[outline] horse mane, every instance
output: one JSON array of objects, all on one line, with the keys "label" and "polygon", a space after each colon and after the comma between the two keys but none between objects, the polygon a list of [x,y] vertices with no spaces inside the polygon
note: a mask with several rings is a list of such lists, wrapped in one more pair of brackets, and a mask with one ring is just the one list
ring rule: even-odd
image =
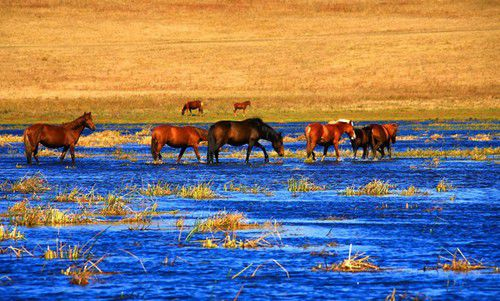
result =
[{"label": "horse mane", "polygon": [[347,123],[351,125],[352,126],[354,126],[354,122],[352,120],[346,119],[339,119],[335,121],[329,121],[328,124],[332,124],[341,123],[341,122],[343,123]]},{"label": "horse mane", "polygon": [[79,126],[81,126],[85,118],[85,114],[83,114],[83,115],[79,117],[72,121],[64,123],[62,123],[62,126],[68,128],[73,129]]},{"label": "horse mane", "polygon": [[274,141],[278,139],[278,137],[279,133],[275,131],[272,127],[265,123],[262,119],[258,118],[253,118],[245,120],[246,121],[257,123],[257,125],[259,130],[262,134],[264,139],[268,140],[269,141]]}]

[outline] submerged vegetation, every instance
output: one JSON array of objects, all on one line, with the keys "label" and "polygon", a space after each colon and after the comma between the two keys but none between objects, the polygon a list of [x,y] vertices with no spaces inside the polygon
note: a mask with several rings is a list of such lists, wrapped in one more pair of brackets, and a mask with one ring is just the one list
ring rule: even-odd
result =
[{"label": "submerged vegetation", "polygon": [[381,196],[390,194],[390,189],[395,187],[395,186],[381,180],[376,179],[363,186],[359,187],[352,186],[345,189],[342,194],[349,196],[369,195],[374,196]]}]

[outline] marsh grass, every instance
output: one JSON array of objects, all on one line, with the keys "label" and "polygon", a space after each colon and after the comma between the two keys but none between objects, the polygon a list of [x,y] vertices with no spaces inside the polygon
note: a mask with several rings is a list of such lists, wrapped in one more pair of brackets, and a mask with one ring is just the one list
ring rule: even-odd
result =
[{"label": "marsh grass", "polygon": [[118,147],[113,151],[112,156],[115,158],[119,160],[127,160],[132,162],[136,162],[138,161],[137,154],[136,152],[128,151],[130,152],[125,151],[120,147]]},{"label": "marsh grass", "polygon": [[11,183],[7,181],[2,184],[2,189],[11,192],[16,192],[25,194],[38,193],[42,193],[46,191],[51,190],[47,180],[43,174],[38,172],[33,175],[26,175],[22,178],[15,182]]},{"label": "marsh grass", "polygon": [[177,189],[172,186],[172,185],[165,182],[159,181],[157,183],[151,184],[147,184],[147,186],[139,189],[139,193],[146,196],[165,196],[175,194]]},{"label": "marsh grass", "polygon": [[82,257],[85,252],[79,245],[73,245],[73,246],[61,243],[58,243],[53,251],[48,245],[42,257],[47,260],[60,259],[78,260]]},{"label": "marsh grass", "polygon": [[362,272],[370,272],[379,271],[382,269],[370,261],[370,257],[365,255],[364,253],[357,253],[351,256],[351,246],[349,250],[349,257],[340,262],[329,265],[327,264],[319,264],[311,269],[314,271],[344,272],[349,272],[353,273]]},{"label": "marsh grass", "polygon": [[444,258],[444,263],[439,262],[437,266],[445,271],[464,272],[468,272],[474,270],[485,269],[487,268],[482,263],[475,260],[470,260],[466,258],[459,248],[457,248],[454,253],[448,252],[453,258],[446,258],[440,255],[440,260]]},{"label": "marsh grass", "polygon": [[288,191],[293,192],[291,193],[316,191],[324,190],[327,188],[324,186],[320,186],[313,183],[310,179],[306,178],[300,178],[298,179],[293,177],[289,179],[288,178],[287,184],[288,182]]},{"label": "marsh grass", "polygon": [[426,195],[430,194],[428,192],[424,192],[412,185],[407,188],[402,190],[401,189],[400,195],[403,196],[409,196],[422,195]]},{"label": "marsh grass", "polygon": [[43,207],[39,206],[31,206],[27,200],[24,200],[16,203],[8,209],[7,214],[11,223],[17,226],[40,226],[44,225],[48,226],[72,224],[86,224],[94,222],[88,215],[81,213],[82,214],[70,213],[54,208],[49,205]]},{"label": "marsh grass", "polygon": [[260,186],[256,184],[252,186],[247,186],[243,184],[236,184],[232,181],[229,182],[224,184],[224,191],[229,192],[227,191],[234,192],[238,192],[250,194],[263,194],[267,196],[271,196],[274,194],[265,187]]},{"label": "marsh grass", "polygon": [[22,141],[22,136],[18,136],[9,134],[4,134],[6,135],[0,135],[0,147],[3,147],[11,144],[12,143],[21,143]]},{"label": "marsh grass", "polygon": [[219,211],[214,215],[196,224],[195,227],[198,232],[208,232],[229,231],[233,231],[247,229],[253,229],[259,228],[263,227],[257,223],[248,223],[247,219],[243,213],[239,212],[233,212]]},{"label": "marsh grass", "polygon": [[390,189],[395,188],[395,185],[390,184],[389,182],[385,182],[381,180],[375,179],[365,185],[357,188],[355,186],[347,187],[341,194],[348,196],[356,196],[365,195],[378,196],[382,196],[390,194]]},{"label": "marsh grass", "polygon": [[157,212],[158,205],[157,203],[153,203],[150,207],[145,208],[143,211],[135,212],[130,216],[125,217],[120,220],[119,223],[135,223],[149,225],[152,221],[152,217],[159,214],[158,210]]},{"label": "marsh grass", "polygon": [[439,192],[446,192],[454,189],[454,188],[451,183],[450,183],[445,179],[441,179],[437,185],[436,187],[436,191]]},{"label": "marsh grass", "polygon": [[227,249],[255,249],[267,247],[272,247],[272,244],[265,239],[272,234],[270,233],[264,234],[257,238],[253,239],[246,239],[242,240],[237,238],[237,234],[234,232],[230,233],[226,231],[224,238],[220,240],[213,238],[206,238],[203,240],[201,242],[202,247],[210,249],[221,247]]},{"label": "marsh grass", "polygon": [[395,157],[404,158],[483,158],[485,159],[489,156],[500,156],[500,147],[494,147],[480,148],[476,147],[471,149],[449,149],[445,150],[435,149],[427,149],[423,148],[419,149],[408,149],[404,151],[394,153]]},{"label": "marsh grass", "polygon": [[198,200],[205,199],[212,199],[217,197],[216,193],[212,190],[212,183],[210,182],[202,182],[204,183],[200,183],[193,185],[184,185],[178,189],[177,194],[179,196],[183,198],[190,198]]},{"label": "marsh grass", "polygon": [[469,137],[468,136],[468,140],[473,141],[491,141],[492,139],[492,135],[490,134],[476,134],[475,136]]},{"label": "marsh grass", "polygon": [[86,193],[81,189],[77,187],[76,187],[71,190],[72,191],[66,192],[67,191],[60,192],[56,195],[55,200],[57,202],[64,202],[87,203],[96,203],[103,200],[103,197],[99,195],[96,195],[94,191],[92,190]]},{"label": "marsh grass", "polygon": [[25,238],[24,234],[21,233],[17,228],[18,227],[14,227],[10,229],[7,227],[3,225],[0,225],[0,241],[11,240],[20,240]]},{"label": "marsh grass", "polygon": [[103,206],[99,212],[101,215],[108,216],[121,216],[129,214],[133,212],[127,205],[128,201],[124,197],[111,193],[110,192],[107,196],[99,198],[99,201],[104,203]]},{"label": "marsh grass", "polygon": [[89,284],[92,278],[99,274],[103,274],[102,270],[98,266],[104,258],[104,256],[94,262],[89,260],[79,266],[75,265],[70,266],[65,270],[61,270],[62,274],[70,277],[70,283],[76,285],[85,286]]}]

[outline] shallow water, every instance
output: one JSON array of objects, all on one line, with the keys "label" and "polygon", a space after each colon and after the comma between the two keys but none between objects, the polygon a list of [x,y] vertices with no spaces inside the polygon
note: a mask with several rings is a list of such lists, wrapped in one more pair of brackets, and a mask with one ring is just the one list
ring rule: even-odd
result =
[{"label": "shallow water", "polygon": [[[253,158],[249,167],[242,160],[222,157],[222,164],[215,166],[194,163],[191,151],[183,161],[187,164],[174,165],[172,158],[162,165],[150,165],[148,145],[124,145],[123,149],[141,154],[136,162],[115,159],[111,156],[77,158],[76,168],[66,168],[53,157],[42,157],[38,166],[16,168],[16,164],[24,164],[22,144],[15,144],[0,148],[1,180],[16,180],[27,174],[42,172],[52,187],[51,191],[39,195],[31,204],[47,204],[60,191],[74,187],[93,188],[101,195],[116,191],[128,185],[143,185],[161,180],[177,185],[211,181],[219,197],[212,200],[194,200],[170,196],[153,198],[133,196],[131,206],[137,209],[157,201],[160,210],[181,210],[177,216],[163,215],[154,217],[152,225],[147,230],[129,230],[129,225],[98,225],[20,228],[27,240],[0,242],[0,246],[25,246],[35,257],[25,255],[19,259],[10,254],[0,255],[0,278],[0,293],[1,299],[61,299],[76,298],[92,300],[96,297],[107,299],[162,299],[166,298],[233,299],[240,291],[239,300],[291,299],[298,300],[337,299],[341,300],[384,299],[395,287],[398,293],[422,294],[435,300],[495,299],[499,292],[499,275],[490,269],[464,273],[457,273],[422,269],[436,266],[439,255],[450,257],[446,251],[458,248],[469,258],[480,260],[487,266],[497,266],[500,253],[499,212],[499,166],[494,160],[474,161],[459,158],[441,159],[438,167],[430,167],[426,159],[412,158],[372,161],[345,159],[337,163],[331,156],[324,162],[305,164],[301,158],[271,158],[272,164],[263,164],[263,158]],[[252,223],[274,220],[282,224],[279,237],[273,235],[267,239],[275,247],[252,250],[204,249],[198,241],[212,234],[196,234],[190,242],[184,242],[187,230],[182,235],[181,246],[178,240],[179,230],[173,225],[179,216],[185,216],[188,226],[220,210],[244,212]],[[499,147],[498,131],[486,129],[435,129],[427,123],[402,122],[399,134],[420,136],[416,141],[397,141],[395,151],[411,148],[436,148],[441,149],[483,147]],[[68,277],[60,273],[73,263],[67,260],[47,261],[39,257],[48,244],[53,246],[59,241],[82,245],[103,229],[92,250],[96,258],[107,255],[99,266],[103,271],[116,273],[97,276],[88,286],[82,287],[69,284]],[[351,244],[353,251],[365,252],[384,271],[368,273],[313,272],[311,268],[319,263],[334,263],[346,258]],[[364,185],[373,179],[382,179],[398,186],[394,191],[413,185],[430,194],[408,197],[395,194],[381,197],[363,196],[344,196],[340,194],[346,187]],[[326,190],[293,194],[287,190],[287,180],[292,177],[308,177],[315,184],[326,186]],[[232,180],[235,184],[260,185],[273,192],[272,196],[225,192],[222,186]],[[4,211],[15,202],[32,196],[0,192],[0,210]],[[274,125],[286,135],[298,136],[303,132],[304,123]],[[479,133],[493,133],[492,141],[454,140],[451,135],[473,136]],[[98,129],[115,129],[132,133],[140,130],[140,126],[101,125]],[[434,188],[444,177],[456,188],[449,192],[437,193]],[[80,148],[76,151],[91,154],[109,154],[114,148]],[[261,230],[238,231],[238,238],[255,238],[261,235]],[[285,144],[289,150],[304,149],[304,141]],[[328,251],[338,255],[323,259],[310,253]],[[443,134],[444,138],[434,142],[424,142],[433,133]],[[162,264],[165,257],[178,258],[173,266]],[[60,208],[77,209],[77,204],[51,204]],[[1,129],[0,133],[21,134],[21,130]],[[235,279],[231,277],[250,264],[254,264]],[[324,220],[328,216],[343,217],[339,220]],[[277,260],[289,274],[288,279],[285,271],[271,260]],[[131,252],[143,261],[144,269],[138,259],[122,250]],[[249,277],[260,264],[264,264],[253,277]],[[406,203],[418,207],[405,210]],[[438,206],[440,211],[425,211]],[[349,149],[350,145],[342,144],[341,149]],[[330,242],[336,242],[337,246],[327,247]],[[376,209],[386,203],[387,209]],[[201,147],[202,154],[206,154],[206,147]]]}]

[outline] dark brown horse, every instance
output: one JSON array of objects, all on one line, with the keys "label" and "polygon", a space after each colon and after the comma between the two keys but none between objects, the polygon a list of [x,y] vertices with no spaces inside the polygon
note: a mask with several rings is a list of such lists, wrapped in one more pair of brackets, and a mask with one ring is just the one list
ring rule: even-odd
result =
[{"label": "dark brown horse", "polygon": [[221,147],[226,144],[234,146],[248,145],[245,161],[248,165],[250,152],[255,145],[263,151],[266,163],[269,162],[269,157],[264,147],[259,143],[259,139],[263,139],[271,142],[274,149],[280,157],[284,155],[283,139],[281,133],[276,132],[274,129],[265,123],[259,118],[253,118],[240,121],[220,121],[212,125],[209,130],[208,137],[208,141],[207,164],[214,164],[214,156],[217,163],[219,163],[219,152]]},{"label": "dark brown horse", "polygon": [[333,145],[335,149],[337,160],[339,160],[339,151],[338,146],[340,138],[342,134],[347,133],[351,140],[356,138],[356,136],[353,125],[352,121],[347,122],[339,121],[334,123],[330,123],[325,125],[318,123],[313,123],[308,125],[305,129],[305,134],[307,142],[306,153],[307,151],[307,159],[312,155],[313,160],[315,160],[314,148],[318,145],[324,146],[322,161],[326,157],[329,146]]},{"label": "dark brown horse", "polygon": [[198,150],[198,146],[201,141],[207,141],[208,131],[200,128],[189,126],[185,126],[181,127],[168,125],[161,125],[152,129],[151,150],[154,161],[162,160],[161,150],[165,144],[171,147],[181,149],[176,162],[179,163],[187,147],[192,147],[199,162],[202,161]]},{"label": "dark brown horse", "polygon": [[249,106],[251,106],[251,102],[250,101],[246,101],[244,102],[238,103],[234,103],[234,115],[236,115],[237,111],[238,110],[242,110],[244,115],[246,112],[246,108]]},{"label": "dark brown horse", "polygon": [[200,114],[203,114],[203,105],[202,101],[189,101],[183,106],[182,110],[182,114],[183,116],[188,109],[190,113],[192,115],[193,115],[192,110],[198,110]]},{"label": "dark brown horse", "polygon": [[371,128],[369,127],[364,127],[362,128],[355,128],[354,130],[356,135],[356,139],[351,139],[351,144],[354,154],[354,158],[356,158],[357,154],[357,150],[362,147],[363,151],[362,158],[364,159],[367,157],[368,153],[368,147],[370,146],[371,136]]},{"label": "dark brown horse", "polygon": [[38,147],[40,143],[48,148],[57,148],[64,147],[60,157],[61,163],[64,159],[67,151],[70,150],[73,166],[75,163],[75,158],[74,149],[85,127],[95,131],[95,126],[92,120],[91,112],[84,114],[78,118],[71,122],[65,123],[61,125],[37,124],[28,127],[24,132],[23,138],[25,146],[25,152],[28,164],[32,164],[32,156],[34,157],[38,165],[39,162],[38,155]]},{"label": "dark brown horse", "polygon": [[398,129],[398,124],[393,123],[391,124],[385,124],[381,125],[377,124],[371,124],[368,126],[371,130],[371,137],[370,142],[373,155],[374,159],[376,156],[376,150],[380,150],[382,159],[385,155],[384,148],[387,148],[390,158],[392,158],[392,146],[396,141],[396,137]]}]

